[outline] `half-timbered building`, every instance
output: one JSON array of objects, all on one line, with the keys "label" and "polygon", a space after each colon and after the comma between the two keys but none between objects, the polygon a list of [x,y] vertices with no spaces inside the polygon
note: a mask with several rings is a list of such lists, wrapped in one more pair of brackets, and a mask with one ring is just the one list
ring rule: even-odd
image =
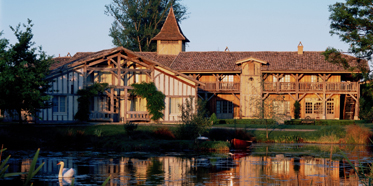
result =
[{"label": "half-timbered building", "polygon": [[[95,52],[79,52],[72,56],[54,58],[56,62],[51,68],[51,73],[49,77],[52,86],[49,92],[52,97],[53,107],[38,113],[41,120],[47,122],[56,122],[73,121],[78,108],[77,91],[95,83],[107,83],[111,86],[104,94],[94,97],[91,101],[90,121],[108,121],[115,122],[138,121],[150,121],[146,106],[146,100],[140,97],[129,96],[128,90],[132,89],[131,84],[141,82],[154,82],[157,88],[166,95],[164,115],[162,122],[176,123],[180,120],[180,110],[178,106],[184,103],[186,98],[190,96],[208,101],[208,109],[210,113],[216,113],[218,118],[258,118],[258,102],[262,107],[275,106],[275,113],[290,118],[294,118],[293,107],[295,101],[299,101],[301,105],[301,118],[328,119],[358,119],[360,88],[359,80],[352,75],[358,71],[351,72],[338,65],[327,62],[320,52],[303,51],[303,47],[300,42],[297,51],[285,52],[232,52],[228,51],[190,52],[185,52],[185,43],[189,41],[182,32],[171,8],[160,33],[152,39],[157,45],[157,52],[134,52],[121,47]],[[353,57],[344,55],[353,66],[357,64]]]}]

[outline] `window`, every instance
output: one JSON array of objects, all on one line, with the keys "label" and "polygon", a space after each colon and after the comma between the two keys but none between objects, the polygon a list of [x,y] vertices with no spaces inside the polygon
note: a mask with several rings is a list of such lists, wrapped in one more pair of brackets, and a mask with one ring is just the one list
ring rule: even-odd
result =
[{"label": "window", "polygon": [[169,102],[170,108],[169,113],[171,114],[175,114],[177,115],[181,114],[181,110],[179,106],[180,105],[182,104],[182,98],[170,98]]},{"label": "window", "polygon": [[322,103],[321,102],[318,102],[314,103],[314,114],[322,114],[323,113],[322,110]]},{"label": "window", "polygon": [[52,111],[55,113],[61,113],[66,112],[66,96],[53,96],[52,101],[53,106],[52,107]]},{"label": "window", "polygon": [[233,113],[233,103],[229,101],[221,100],[223,101],[217,101],[216,104],[217,104],[216,107],[216,113],[219,114]]},{"label": "window", "polygon": [[146,104],[146,100],[145,98],[137,97],[131,100],[130,111],[147,111],[146,105],[147,103]]},{"label": "window", "polygon": [[308,114],[323,114],[323,104],[320,99],[316,98],[306,98],[305,100],[306,108],[305,113]]},{"label": "window", "polygon": [[315,75],[311,75],[311,82],[322,82],[321,78]]},{"label": "window", "polygon": [[313,110],[312,107],[312,102],[306,102],[305,105],[306,103],[306,108],[305,113],[308,114],[312,114],[313,113],[312,110]]},{"label": "window", "polygon": [[224,82],[234,82],[234,75],[227,75],[221,80]]},{"label": "window", "polygon": [[334,114],[334,99],[332,98],[330,99],[328,99],[327,104],[327,114]]},{"label": "window", "polygon": [[275,113],[278,114],[283,114],[285,115],[290,114],[290,102],[288,101],[273,101],[273,105]]},{"label": "window", "polygon": [[[282,77],[279,82],[290,82],[290,75],[286,75]],[[277,79],[274,75],[273,78],[273,82],[277,82]]]}]

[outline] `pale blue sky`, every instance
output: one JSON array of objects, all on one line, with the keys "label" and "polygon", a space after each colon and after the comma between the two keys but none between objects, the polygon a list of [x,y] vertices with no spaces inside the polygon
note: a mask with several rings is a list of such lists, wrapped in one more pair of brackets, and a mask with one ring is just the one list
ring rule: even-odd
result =
[{"label": "pale blue sky", "polygon": [[[232,1],[222,0],[183,0],[182,3],[188,8],[189,18],[181,22],[181,28],[190,41],[186,49],[188,51],[223,51],[227,45],[231,51],[296,51],[299,40],[303,43],[305,51],[324,51],[328,46],[332,46],[347,51],[348,45],[340,41],[338,37],[329,35],[329,16],[328,5],[334,4],[337,0],[236,0]],[[28,17],[34,24],[33,31],[37,47],[41,45],[48,55],[64,56],[69,52],[73,55],[77,52],[92,52],[114,47],[108,34],[113,18],[104,14],[105,4],[109,4],[111,0],[0,0],[0,28],[4,33],[3,37],[10,39],[11,44],[15,42],[15,38],[8,25],[15,26],[19,23],[26,23]]]}]

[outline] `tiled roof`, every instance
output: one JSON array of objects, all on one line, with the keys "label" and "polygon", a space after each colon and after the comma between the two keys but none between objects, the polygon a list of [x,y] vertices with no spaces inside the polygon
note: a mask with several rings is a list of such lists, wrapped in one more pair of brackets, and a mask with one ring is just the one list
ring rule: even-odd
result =
[{"label": "tiled roof", "polygon": [[[304,54],[300,55],[296,52],[221,52],[216,51],[214,52],[181,52],[170,66],[173,69],[180,71],[228,71],[241,70],[241,65],[236,65],[236,62],[251,57],[267,62],[268,64],[262,66],[262,71],[306,71],[310,72],[315,71],[333,71],[344,72],[348,71],[341,66],[327,62],[321,52],[309,52],[305,51]],[[356,66],[357,64],[355,58],[345,55],[352,65]],[[362,64],[368,67],[368,63]]]},{"label": "tiled roof", "polygon": [[78,52],[72,57],[67,56],[65,57],[59,57],[53,58],[54,63],[50,66],[50,70],[54,70],[65,65],[77,60],[85,57],[93,53],[94,52]]},{"label": "tiled roof", "polygon": [[173,61],[174,61],[177,56],[175,55],[157,55],[157,52],[136,52],[134,53],[149,59],[160,63],[164,65],[169,67]]},{"label": "tiled roof", "polygon": [[171,7],[168,15],[161,29],[161,31],[151,40],[171,40],[169,41],[182,40],[188,42],[190,41],[185,37],[180,28],[179,24],[178,24],[174,14],[173,8]]}]

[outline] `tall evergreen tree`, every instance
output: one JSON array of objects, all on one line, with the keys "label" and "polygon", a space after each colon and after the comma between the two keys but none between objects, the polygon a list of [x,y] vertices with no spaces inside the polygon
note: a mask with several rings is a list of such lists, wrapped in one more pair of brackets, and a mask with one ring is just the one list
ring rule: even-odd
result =
[{"label": "tall evergreen tree", "polygon": [[46,108],[50,106],[50,97],[46,94],[49,87],[49,82],[45,79],[48,73],[52,58],[45,53],[40,47],[36,48],[32,46],[36,43],[32,42],[33,37],[32,30],[32,26],[34,26],[29,19],[27,25],[23,23],[24,30],[21,29],[21,25],[19,23],[15,28],[11,27],[18,41],[18,42],[13,45],[9,45],[8,40],[3,38],[0,41],[0,109],[6,111],[12,115],[15,110],[19,117],[19,122],[22,123],[22,112],[34,115],[42,108]]},{"label": "tall evergreen tree", "polygon": [[150,41],[161,29],[171,6],[173,7],[176,19],[179,22],[186,19],[187,11],[186,7],[179,3],[180,0],[115,0],[110,4],[105,6],[106,8],[105,14],[112,16],[114,19],[109,35],[113,38],[113,44],[116,46],[122,46],[134,51],[156,51],[156,44]]}]

